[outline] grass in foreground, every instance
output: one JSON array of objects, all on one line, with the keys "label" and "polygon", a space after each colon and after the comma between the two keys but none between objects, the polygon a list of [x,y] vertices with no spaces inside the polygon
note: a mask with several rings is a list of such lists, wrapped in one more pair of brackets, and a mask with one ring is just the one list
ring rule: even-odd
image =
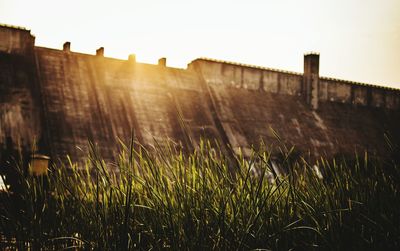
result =
[{"label": "grass in foreground", "polygon": [[[320,159],[319,167],[325,175],[322,180],[304,160],[289,161],[290,150],[286,152],[282,165],[287,171],[287,175],[277,177],[272,183],[266,176],[272,171],[269,151],[256,151],[249,160],[238,155],[234,165],[219,151],[211,148],[208,142],[202,141],[199,149],[187,156],[169,147],[150,152],[141,147],[123,146],[116,164],[107,166],[92,146],[85,169],[74,166],[54,166],[48,177],[37,177],[27,176],[20,172],[18,192],[3,194],[0,211],[0,233],[2,237],[2,248],[58,250],[62,249],[95,250],[130,250],[134,249],[149,250],[167,249],[180,250],[243,250],[260,249],[283,250],[329,250],[398,249],[400,245],[400,200],[399,191],[400,171],[394,162],[375,162],[366,155],[350,164],[342,159],[327,161]],[[251,175],[254,167],[258,168],[259,176]]]}]

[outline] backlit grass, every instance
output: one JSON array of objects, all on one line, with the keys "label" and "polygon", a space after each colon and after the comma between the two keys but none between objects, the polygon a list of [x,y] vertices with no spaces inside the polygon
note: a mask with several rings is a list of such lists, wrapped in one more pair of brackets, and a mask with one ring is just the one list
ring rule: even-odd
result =
[{"label": "backlit grass", "polygon": [[[150,151],[133,143],[122,147],[114,164],[106,164],[92,145],[86,166],[66,165],[53,166],[47,177],[35,177],[27,175],[16,165],[19,171],[17,192],[8,191],[2,194],[0,222],[3,248],[56,250],[74,248],[81,250],[156,250],[161,249],[184,250],[249,250],[256,249],[289,250],[397,249],[400,244],[400,205],[399,188],[400,172],[395,161],[377,161],[367,155],[355,157],[351,163],[341,158],[330,160],[319,159],[318,166],[324,177],[320,178],[313,167],[301,158],[291,159],[292,150],[284,151],[280,166],[287,172],[271,180],[271,151],[263,147],[249,158],[239,156],[234,160],[229,160],[223,152],[210,146],[209,142],[202,141],[199,149],[186,156],[172,147],[165,147]],[[258,174],[254,174],[254,167]]]}]

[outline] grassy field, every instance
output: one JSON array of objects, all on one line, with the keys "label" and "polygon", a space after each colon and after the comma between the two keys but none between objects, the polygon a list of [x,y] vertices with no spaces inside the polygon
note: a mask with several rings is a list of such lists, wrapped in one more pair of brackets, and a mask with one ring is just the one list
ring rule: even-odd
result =
[{"label": "grassy field", "polygon": [[0,222],[2,241],[0,248],[44,250],[76,249],[81,250],[156,250],[160,249],[187,250],[360,250],[370,249],[377,250],[400,249],[400,170],[395,161],[376,161],[367,155],[357,156],[351,162],[341,158],[330,160],[319,159],[318,166],[323,174],[323,178],[301,157],[294,160],[290,157],[293,152],[289,148],[283,151],[281,166],[287,172],[271,179],[271,152],[262,147],[249,160],[239,156],[234,160],[229,159],[221,151],[213,149],[207,141],[202,141],[199,149],[189,155],[184,155],[170,147],[149,151],[132,143],[120,151],[116,163],[107,165],[92,146],[85,168],[72,165],[53,166],[47,177],[35,177],[24,174],[18,167],[18,191],[2,193]]}]

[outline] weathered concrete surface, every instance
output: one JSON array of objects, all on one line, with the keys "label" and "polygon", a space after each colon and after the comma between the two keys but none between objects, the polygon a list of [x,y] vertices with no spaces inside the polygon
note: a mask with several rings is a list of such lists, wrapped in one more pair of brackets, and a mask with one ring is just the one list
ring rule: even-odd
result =
[{"label": "weathered concrete surface", "polygon": [[38,96],[35,79],[35,69],[33,64],[29,58],[18,55],[13,55],[0,52],[0,145],[0,149],[5,147],[7,141],[17,146],[30,146],[34,141],[38,141],[41,136],[42,132],[40,112],[40,106]]},{"label": "weathered concrete surface", "polygon": [[5,26],[0,26],[0,51],[3,52],[16,54],[25,55],[31,53],[34,47],[35,37],[30,34],[30,30],[27,30],[21,27]]},{"label": "weathered concrete surface", "polygon": [[[399,114],[393,111],[383,111],[375,108],[359,107],[330,102],[323,102],[317,111],[310,110],[301,97],[283,94],[263,93],[258,91],[246,90],[230,87],[214,86],[212,89],[218,114],[231,144],[235,149],[242,148],[245,154],[249,154],[251,145],[257,146],[262,138],[267,145],[280,145],[271,129],[275,130],[289,147],[293,145],[298,151],[316,156],[327,156],[332,157],[337,154],[344,153],[352,154],[356,152],[361,153],[365,150],[376,152],[381,155],[385,154],[385,143],[383,134],[385,131],[398,132],[396,126],[400,120]],[[397,133],[396,138],[400,138]]]},{"label": "weathered concrete surface", "polygon": [[[84,147],[89,139],[97,143],[104,155],[108,157],[115,153],[118,138],[127,141],[134,131],[138,139],[145,144],[153,144],[155,139],[160,143],[167,138],[182,143],[185,148],[196,147],[196,143],[201,136],[219,139],[219,134],[215,128],[200,80],[195,72],[155,65],[141,64],[96,56],[52,50],[44,48],[35,48],[36,60],[44,101],[51,141],[51,149],[56,149],[57,154],[77,156],[85,156],[76,146]],[[190,136],[194,141],[192,146]]]},{"label": "weathered concrete surface", "polygon": [[166,138],[170,138],[186,150],[197,148],[200,137],[215,139],[226,145],[231,145],[236,153],[240,147],[245,155],[262,140],[268,145],[279,144],[271,129],[275,130],[287,145],[294,145],[298,151],[313,159],[319,156],[331,157],[342,153],[351,155],[366,150],[383,157],[387,154],[383,135],[388,132],[396,143],[400,143],[400,92],[397,90],[326,78],[318,76],[319,57],[311,55],[310,65],[306,67],[304,74],[208,59],[197,59],[190,63],[187,70],[167,67],[164,59],[157,65],[137,63],[132,56],[130,60],[120,60],[103,57],[104,49],[97,50],[97,56],[71,52],[69,43],[64,44],[64,51],[33,46],[34,38],[29,31],[11,27],[0,27],[0,148],[5,148],[7,138],[22,144],[27,149],[35,138],[41,150],[54,158],[70,155],[73,161],[81,161],[86,154],[88,140],[95,142],[106,159],[111,159],[118,144],[118,138],[128,141],[133,131],[139,141],[146,145],[153,145],[155,140],[161,143]]},{"label": "weathered concrete surface", "polygon": [[[304,154],[308,153],[313,157],[322,156],[331,157],[343,153],[351,155],[367,150],[380,156],[384,156],[387,152],[384,134],[386,133],[396,142],[400,142],[400,114],[399,110],[400,92],[396,90],[333,79],[321,78],[318,82],[318,88],[312,88],[315,82],[309,83],[310,87],[304,86],[307,78],[295,73],[228,62],[206,59],[197,59],[190,64],[189,68],[197,71],[203,76],[204,80],[210,88],[218,116],[229,139],[229,144],[235,149],[242,148],[245,154],[249,154],[252,146],[257,146],[261,139],[268,145],[275,145],[279,144],[271,128],[277,132],[288,146],[294,146],[300,152]],[[249,71],[253,70],[253,78],[260,81],[249,86],[250,79],[241,73]],[[310,70],[309,74],[316,74]],[[315,97],[306,97],[313,94]],[[317,101],[317,105],[311,103]]]}]

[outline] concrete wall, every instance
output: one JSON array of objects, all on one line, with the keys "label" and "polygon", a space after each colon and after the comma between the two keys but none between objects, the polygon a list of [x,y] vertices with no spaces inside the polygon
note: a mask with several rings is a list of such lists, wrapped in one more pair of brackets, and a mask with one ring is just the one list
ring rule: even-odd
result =
[{"label": "concrete wall", "polygon": [[35,79],[35,69],[30,58],[25,57],[18,55],[16,56],[0,52],[0,150],[6,147],[7,141],[11,140],[14,145],[28,149],[32,145],[34,141],[40,141],[42,129],[41,131],[40,105],[38,102],[38,94]]},{"label": "concrete wall", "polygon": [[[117,145],[117,138],[124,140],[129,140],[133,131],[141,142],[146,145],[154,144],[154,140],[158,141],[161,146],[166,138],[170,138],[187,149],[196,147],[201,136],[218,139],[219,135],[215,127],[200,79],[194,72],[154,65],[143,64],[95,56],[36,47],[35,52],[41,87],[43,91],[46,114],[51,137],[51,149],[57,149],[57,154],[75,156],[78,160],[87,153],[76,148],[85,149],[88,139],[97,143],[103,155],[108,158],[114,154]],[[189,137],[194,140],[191,144]]]},{"label": "concrete wall", "polygon": [[[400,117],[398,112],[388,110],[372,109],[365,107],[358,107],[331,102],[321,103],[317,111],[311,110],[301,97],[290,95],[278,95],[271,93],[219,86],[212,86],[216,108],[222,124],[231,144],[235,150],[242,149],[246,155],[250,154],[251,147],[257,148],[262,139],[268,146],[272,145],[279,146],[283,143],[290,147],[294,145],[296,150],[305,154],[310,152],[312,156],[333,156],[340,153],[346,153],[352,155],[356,152],[361,153],[365,150],[385,155],[385,147],[384,132],[391,132],[396,134],[396,139],[399,140],[399,133],[396,127],[400,125]],[[283,141],[279,142],[271,129],[275,130]]]},{"label": "concrete wall", "polygon": [[320,101],[324,101],[344,103],[356,105],[360,106],[377,107],[381,107],[389,109],[394,110],[400,109],[400,91],[395,89],[375,86],[359,83],[352,82],[329,78],[320,78],[320,88],[319,95]]},{"label": "concrete wall", "polygon": [[260,90],[273,93],[293,95],[301,95],[301,91],[303,78],[302,75],[297,73],[266,68],[229,62],[207,59],[196,59],[189,64],[188,69],[193,69],[198,68],[206,83],[210,85],[220,85],[229,86],[251,90]]},{"label": "concrete wall", "polygon": [[[384,134],[389,132],[395,142],[400,143],[400,91],[321,77],[314,83],[319,85],[309,93],[318,103],[312,108],[305,98],[303,74],[208,59],[197,59],[190,63],[187,70],[166,67],[163,59],[159,65],[137,63],[133,60],[119,60],[104,57],[101,49],[96,56],[71,52],[67,43],[62,51],[39,47],[25,47],[14,38],[26,36],[29,44],[32,38],[26,30],[21,30],[19,35],[15,35],[15,28],[0,27],[0,31],[10,37],[0,39],[0,137],[0,145],[4,147],[8,137],[15,142],[20,141],[29,146],[35,137],[53,158],[71,156],[72,160],[81,162],[87,153],[87,140],[95,142],[105,159],[112,159],[118,144],[118,138],[128,142],[133,131],[140,142],[151,147],[157,140],[162,146],[164,138],[169,138],[185,150],[189,151],[197,147],[200,137],[216,139],[224,145],[231,145],[236,153],[242,151],[247,157],[253,147],[257,147],[262,139],[268,146],[286,144],[313,158],[320,156],[331,157],[340,153],[352,154],[368,150],[384,157],[386,153]],[[278,142],[274,129],[282,138]]]},{"label": "concrete wall", "polygon": [[30,31],[23,28],[11,26],[6,26],[2,25],[4,26],[0,26],[0,52],[4,52],[9,53],[24,55],[28,53],[31,53],[33,48],[35,39],[30,33]]},{"label": "concrete wall", "polygon": [[[302,91],[303,75],[298,73],[241,64],[211,59],[196,59],[189,64],[189,69],[198,68],[206,83],[212,85],[221,85],[252,90],[262,90],[266,92],[293,95],[302,95]],[[400,108],[400,90],[389,88],[324,77],[319,78],[318,98],[320,102],[334,102],[373,107],[382,107],[395,110]]]},{"label": "concrete wall", "polygon": [[[341,153],[352,155],[356,152],[361,154],[365,149],[384,156],[386,148],[384,137],[384,132],[393,136],[395,141],[400,142],[400,132],[396,128],[400,126],[399,98],[400,94],[398,90],[358,84],[334,79],[319,78],[318,99],[319,104],[317,110],[310,107],[302,93],[301,86],[303,82],[303,75],[264,68],[254,67],[249,71],[249,66],[207,59],[198,59],[189,64],[189,69],[197,70],[211,88],[214,102],[218,115],[231,145],[237,150],[241,148],[246,154],[250,154],[250,149],[257,146],[261,139],[268,145],[278,145],[282,143],[293,146],[302,153],[309,153],[315,157],[322,155],[331,157]],[[233,72],[248,72],[247,79],[242,85],[230,84],[234,76]],[[277,132],[282,138],[284,142],[278,142],[271,128]],[[261,79],[260,85],[256,85],[256,79]]]}]

